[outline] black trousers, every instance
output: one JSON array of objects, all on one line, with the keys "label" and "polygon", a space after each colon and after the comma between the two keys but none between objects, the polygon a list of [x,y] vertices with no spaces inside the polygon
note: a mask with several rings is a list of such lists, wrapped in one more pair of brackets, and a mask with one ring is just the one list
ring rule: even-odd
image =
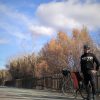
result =
[{"label": "black trousers", "polygon": [[91,73],[86,72],[84,74],[83,72],[84,78],[84,82],[86,86],[87,92],[90,93],[90,89],[89,89],[88,84],[90,81],[92,88],[92,92],[94,96],[96,93],[96,88],[95,84],[96,80],[95,79],[95,75],[94,74],[90,72]]}]

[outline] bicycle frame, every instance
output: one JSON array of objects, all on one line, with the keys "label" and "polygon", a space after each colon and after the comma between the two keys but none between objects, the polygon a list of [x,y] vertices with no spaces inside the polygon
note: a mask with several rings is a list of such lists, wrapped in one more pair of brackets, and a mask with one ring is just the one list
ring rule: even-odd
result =
[{"label": "bicycle frame", "polygon": [[[76,98],[78,94],[78,91],[83,99],[84,99],[86,98],[82,95],[81,91],[82,93],[81,88],[82,87],[80,87],[77,79],[74,72],[66,71],[67,73],[65,77],[67,79],[63,82],[62,89],[63,94],[68,94],[70,89],[70,93],[73,93],[70,95],[75,97],[73,98]],[[83,84],[83,83],[82,82],[82,84]]]}]

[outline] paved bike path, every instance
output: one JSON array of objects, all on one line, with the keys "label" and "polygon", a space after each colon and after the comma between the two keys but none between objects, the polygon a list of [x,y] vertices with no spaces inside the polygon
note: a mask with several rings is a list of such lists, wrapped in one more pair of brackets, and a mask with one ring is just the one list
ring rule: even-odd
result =
[{"label": "paved bike path", "polygon": [[[22,89],[14,88],[0,87],[0,100],[74,100],[74,98],[69,96],[65,96],[61,93],[52,92],[45,90],[41,90],[27,89]],[[82,98],[78,98],[77,100],[82,100]],[[99,96],[97,100],[100,100],[100,98]]]}]

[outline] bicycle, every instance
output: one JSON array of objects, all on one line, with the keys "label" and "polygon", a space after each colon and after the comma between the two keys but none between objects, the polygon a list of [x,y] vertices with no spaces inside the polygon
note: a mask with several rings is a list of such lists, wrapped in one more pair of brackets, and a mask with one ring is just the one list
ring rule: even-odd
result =
[{"label": "bicycle", "polygon": [[[82,79],[79,73],[80,72],[71,72],[68,70],[63,70],[62,73],[64,75],[65,79],[62,85],[62,91],[64,95],[74,97],[72,98],[77,99],[79,97],[80,98],[87,99],[88,94],[86,90],[86,87],[83,80]],[[89,86],[92,86],[90,84],[89,82]]]},{"label": "bicycle", "polygon": [[64,70],[63,69],[62,74],[65,76],[64,81],[62,85],[62,91],[64,95],[68,95],[68,97],[70,93],[70,96],[75,96],[73,95],[75,91],[74,89],[73,80],[72,80],[70,71],[66,70]]}]

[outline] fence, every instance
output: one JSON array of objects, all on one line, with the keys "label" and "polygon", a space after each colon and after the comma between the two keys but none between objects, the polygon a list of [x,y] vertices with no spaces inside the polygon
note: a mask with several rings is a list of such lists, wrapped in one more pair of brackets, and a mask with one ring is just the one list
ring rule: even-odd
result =
[{"label": "fence", "polygon": [[13,80],[5,81],[5,84],[3,85],[10,87],[24,88],[31,88],[29,89],[36,87],[36,79],[34,78],[27,78],[25,79],[19,79]]},{"label": "fence", "polygon": [[[12,81],[7,81],[5,84],[5,85],[10,86],[14,86],[18,88],[35,88],[44,89],[48,89],[61,90],[62,85],[63,81],[63,76],[60,74],[55,74],[55,75],[43,77],[41,78],[31,78],[23,79],[19,79]],[[96,87],[99,92],[100,89],[100,75],[97,75],[96,78]]]},{"label": "fence", "polygon": [[41,88],[44,88],[57,90],[61,90],[62,82],[63,82],[63,78],[61,74],[56,74],[52,76],[48,76],[41,78],[37,79],[37,86],[41,86]]}]

